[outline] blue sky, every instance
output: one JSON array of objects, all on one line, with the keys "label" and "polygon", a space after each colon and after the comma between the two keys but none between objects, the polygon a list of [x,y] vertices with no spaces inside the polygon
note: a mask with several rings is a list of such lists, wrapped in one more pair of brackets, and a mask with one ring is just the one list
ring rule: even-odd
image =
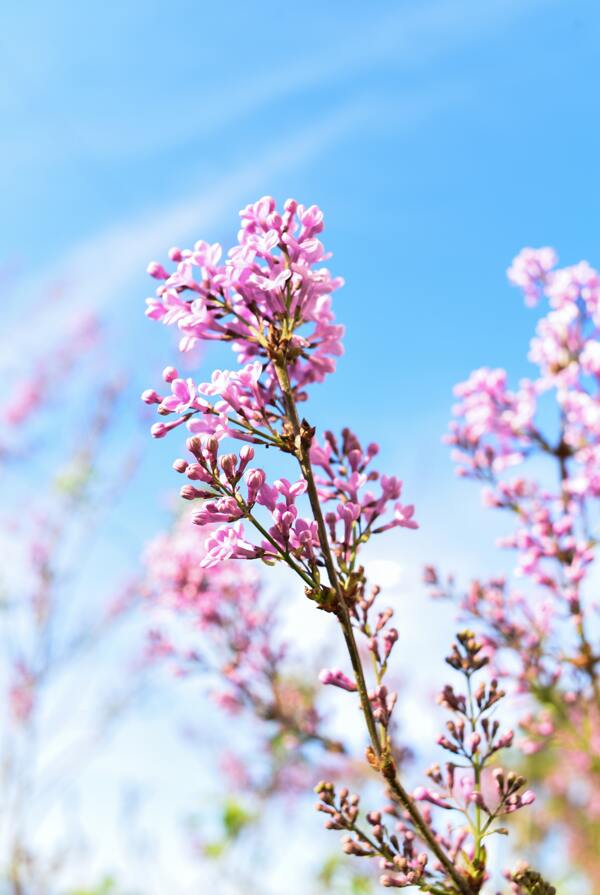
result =
[{"label": "blue sky", "polygon": [[[593,68],[600,27],[596,3],[492,0],[486,3],[442,2],[303,4],[302,11],[265,2],[258,13],[250,4],[230,3],[227,16],[211,3],[28,4],[3,13],[2,56],[6,70],[0,93],[3,126],[1,188],[4,210],[0,232],[3,257],[20,259],[33,284],[62,273],[74,282],[73,304],[102,305],[111,310],[120,339],[142,346],[164,344],[138,313],[148,289],[144,262],[175,242],[202,237],[232,239],[239,205],[265,192],[317,202],[325,209],[334,268],[348,281],[337,312],[348,326],[347,357],[325,400],[347,418],[345,395],[365,386],[371,397],[362,411],[375,426],[393,391],[396,411],[413,415],[446,407],[449,385],[475,365],[520,359],[531,322],[503,278],[508,261],[523,244],[551,243],[566,261],[597,255],[595,203],[598,187],[597,87]],[[20,299],[13,312],[27,329]]]},{"label": "blue sky", "polygon": [[[57,338],[80,308],[99,309],[108,319],[114,364],[134,369],[131,395],[157,382],[160,368],[173,359],[171,334],[143,318],[143,302],[151,287],[144,272],[149,259],[162,259],[171,244],[190,244],[199,238],[229,242],[236,236],[238,208],[266,193],[321,205],[326,214],[326,245],[335,253],[330,265],[348,284],[337,298],[337,317],[347,325],[346,352],[337,375],[314,393],[310,416],[321,426],[353,425],[364,438],[383,442],[382,465],[406,478],[406,495],[416,501],[423,527],[412,556],[476,568],[494,529],[482,526],[475,491],[455,483],[441,438],[448,416],[452,385],[479,364],[504,365],[520,376],[534,318],[505,280],[505,268],[522,245],[555,245],[563,262],[600,261],[597,217],[600,145],[597,63],[600,9],[594,0],[461,0],[283,5],[277,3],[111,2],[100,4],[34,0],[4,9],[0,31],[1,196],[0,261],[21,265],[22,278],[5,303],[5,373],[10,376],[25,354]],[[167,468],[178,449],[174,440],[151,447],[127,506],[131,535],[125,552],[130,556],[164,515],[164,495],[177,486]],[[32,307],[32,299],[57,281],[67,284],[61,310]],[[378,559],[406,564],[405,547],[395,542]]]},{"label": "blue sky", "polygon": [[[136,371],[131,393],[156,382],[157,371],[173,357],[169,333],[142,317],[143,300],[151,288],[144,271],[149,258],[164,258],[168,246],[206,238],[230,242],[236,234],[238,208],[264,193],[319,203],[326,212],[326,244],[335,252],[330,266],[348,283],[337,299],[337,315],[347,325],[346,352],[336,375],[314,393],[310,414],[319,425],[354,425],[360,435],[383,443],[383,463],[407,478],[407,493],[421,505],[421,519],[433,534],[439,487],[453,490],[451,469],[439,440],[447,422],[452,385],[479,364],[505,365],[520,376],[534,318],[505,280],[505,268],[522,245],[554,244],[565,263],[598,256],[597,204],[599,143],[596,53],[600,31],[600,12],[594,2],[440,0],[436,2],[303,4],[302,9],[235,3],[224,9],[205,3],[107,3],[99,7],[68,2],[13,7],[3,14],[2,53],[8,76],[1,80],[0,105],[4,130],[0,184],[5,212],[0,223],[2,256],[21,263],[24,275],[8,306],[8,363],[21,364],[23,353],[44,346],[80,307],[100,309],[110,320],[113,358]],[[174,440],[155,446],[144,479],[172,487],[167,461],[176,451]],[[30,299],[55,280],[68,284],[61,308],[22,313]],[[143,516],[151,523],[154,498],[147,493]]]}]

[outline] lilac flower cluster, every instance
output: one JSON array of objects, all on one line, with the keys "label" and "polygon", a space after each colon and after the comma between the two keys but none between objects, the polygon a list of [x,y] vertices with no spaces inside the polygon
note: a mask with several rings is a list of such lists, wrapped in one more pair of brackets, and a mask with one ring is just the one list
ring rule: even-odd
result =
[{"label": "lilac flower cluster", "polygon": [[[216,575],[224,562],[257,559],[268,565],[282,561],[302,580],[307,597],[337,618],[352,669],[352,676],[337,668],[322,671],[321,681],[358,695],[369,742],[367,760],[388,789],[401,836],[393,841],[378,818],[372,814],[373,838],[355,832],[356,801],[344,792],[336,804],[334,791],[326,784],[322,801],[334,827],[357,834],[345,847],[351,854],[377,854],[384,860],[383,886],[417,885],[425,891],[440,891],[476,895],[485,876],[485,850],[481,844],[489,829],[479,823],[486,806],[477,803],[473,859],[457,861],[466,851],[436,831],[427,803],[407,791],[397,771],[402,754],[395,743],[392,721],[397,696],[384,682],[389,660],[401,632],[390,624],[393,612],[377,608],[378,587],[369,590],[360,552],[371,537],[396,528],[417,529],[413,506],[402,502],[402,481],[373,469],[376,444],[363,445],[348,428],[338,438],[327,431],[321,439],[299,411],[309,388],[334,370],[344,330],[334,322],[331,295],[342,282],[319,265],[328,257],[319,239],[324,217],[317,207],[306,208],[289,199],[280,213],[270,197],[244,208],[238,242],[221,262],[221,247],[198,241],[192,250],[170,250],[177,269],[170,273],[155,261],[148,270],[160,282],[155,297],[148,301],[148,315],[181,330],[180,350],[187,351],[202,339],[230,342],[240,365],[237,370],[215,370],[208,382],[181,377],[173,366],[164,370],[165,394],[150,389],[141,396],[161,417],[151,432],[157,438],[184,424],[190,434],[186,446],[191,458],[174,460],[174,469],[189,480],[180,491],[183,498],[198,503],[192,521],[210,532],[197,563],[207,572]],[[475,771],[471,793],[480,793],[479,770],[509,740],[482,719],[481,750],[471,735],[466,755]],[[511,397],[500,380],[494,387],[507,410],[496,434],[503,443],[527,416],[528,397]],[[253,464],[257,447],[274,449],[294,464],[297,474],[268,481],[265,469]],[[498,803],[490,808],[490,825],[502,808],[505,814],[532,801],[513,779],[498,784]],[[467,445],[481,437],[477,420],[493,418],[496,393],[473,410],[476,430]],[[486,690],[481,704],[466,713],[474,730],[492,703]],[[363,637],[373,664],[368,682],[356,636]],[[222,450],[225,439],[245,442],[238,452]],[[469,678],[480,660],[478,645],[466,673]],[[469,654],[470,638],[460,644]]]},{"label": "lilac flower cluster", "polygon": [[[522,290],[527,305],[546,304],[530,344],[529,359],[536,369],[534,375],[511,390],[505,370],[479,369],[454,389],[458,399],[448,437],[459,475],[483,483],[483,503],[512,519],[511,529],[497,544],[514,551],[517,586],[505,575],[474,581],[459,599],[464,616],[480,630],[495,671],[520,699],[524,713],[519,723],[525,737],[518,745],[534,767],[537,753],[544,771],[538,782],[547,797],[539,835],[550,831],[550,803],[559,814],[571,852],[596,887],[600,882],[600,864],[591,845],[600,830],[596,806],[600,803],[600,770],[594,757],[597,753],[597,719],[600,715],[600,662],[594,570],[597,553],[597,502],[600,486],[600,274],[585,261],[559,269],[557,255],[551,248],[525,249],[515,258],[508,272],[509,280]],[[454,595],[454,580],[444,581],[436,568],[426,569],[426,580],[436,595]]]},{"label": "lilac flower cluster", "polygon": [[[323,212],[314,205],[307,208],[291,199],[286,201],[283,212],[278,212],[273,197],[264,197],[242,211],[237,245],[230,249],[223,264],[221,246],[200,241],[190,250],[170,249],[170,259],[178,265],[170,274],[156,261],[149,265],[148,272],[161,282],[155,297],[148,300],[148,316],[169,325],[176,324],[183,335],[179,344],[182,351],[190,350],[199,340],[230,340],[241,365],[257,360],[260,366],[271,361],[270,342],[275,330],[290,359],[289,369],[293,387],[302,388],[312,382],[318,382],[335,369],[335,357],[342,353],[343,327],[335,324],[331,306],[331,294],[344,283],[341,279],[333,277],[326,268],[314,267],[329,258],[318,238],[323,229]],[[274,381],[272,370],[266,381]]]}]

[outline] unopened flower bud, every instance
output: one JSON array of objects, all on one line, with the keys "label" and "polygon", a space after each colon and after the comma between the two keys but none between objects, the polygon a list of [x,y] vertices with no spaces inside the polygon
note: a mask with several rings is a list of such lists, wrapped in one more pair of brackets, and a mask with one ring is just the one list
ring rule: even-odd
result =
[{"label": "unopened flower bud", "polygon": [[153,424],[150,430],[152,437],[158,439],[163,437],[173,428],[172,424],[158,422]]},{"label": "unopened flower bud", "polygon": [[319,679],[322,684],[336,686],[351,692],[355,692],[357,689],[355,682],[353,681],[339,669],[336,668],[332,669],[323,669],[319,675]]},{"label": "unopened flower bud", "polygon": [[229,482],[231,482],[235,477],[237,465],[237,456],[232,453],[221,457],[220,464]]},{"label": "unopened flower bud", "polygon": [[202,443],[199,437],[195,436],[190,438],[186,442],[186,446],[187,450],[191,453],[199,460],[201,456]]},{"label": "unopened flower bud", "polygon": [[185,500],[193,500],[201,496],[202,492],[201,492],[192,485],[187,484],[181,487],[180,492],[180,496]]},{"label": "unopened flower bud", "polygon": [[205,440],[204,444],[204,448],[207,454],[212,465],[215,466],[217,461],[219,443],[217,438],[213,435],[211,435]]},{"label": "unopened flower bud", "polygon": [[394,887],[401,888],[405,886],[405,883],[389,875],[382,875],[379,879],[380,885],[384,887]]},{"label": "unopened flower bud", "polygon": [[513,741],[514,737],[514,731],[510,730],[504,733],[497,741],[496,746],[497,749],[510,747]]},{"label": "unopened flower bud", "polygon": [[150,262],[147,267],[147,273],[152,277],[158,279],[167,279],[169,275],[168,273],[160,263],[156,262]]},{"label": "unopened flower bud", "polygon": [[265,472],[260,469],[249,469],[245,475],[245,480],[247,487],[247,501],[249,505],[253,505],[257,498],[259,492],[265,482],[266,478]]},{"label": "unopened flower bud", "polygon": [[149,404],[158,404],[162,401],[162,397],[153,389],[148,389],[141,393],[141,399],[144,403]]},{"label": "unopened flower bud", "polygon": [[392,650],[395,643],[397,642],[399,634],[396,628],[391,628],[385,633],[384,637],[385,653],[385,657],[388,658]]},{"label": "unopened flower bud", "polygon": [[479,807],[485,808],[485,804],[482,793],[478,791],[472,791],[468,796],[468,801],[475,804]]},{"label": "unopened flower bud", "polygon": [[243,474],[248,464],[254,457],[255,453],[253,448],[249,445],[245,445],[240,449],[240,454],[239,475]]},{"label": "unopened flower bud", "polygon": [[178,378],[178,372],[175,368],[171,366],[167,366],[163,371],[162,375],[163,379],[166,383],[170,383],[174,381],[174,380]]}]

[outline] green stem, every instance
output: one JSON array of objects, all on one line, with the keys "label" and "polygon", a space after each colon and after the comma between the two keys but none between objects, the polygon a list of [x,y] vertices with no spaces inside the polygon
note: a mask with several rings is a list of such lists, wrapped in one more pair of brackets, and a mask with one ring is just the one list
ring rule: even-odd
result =
[{"label": "green stem", "polygon": [[[480,806],[476,802],[475,807],[475,834],[474,863],[478,869],[481,855],[482,831],[482,819]],[[476,718],[473,701],[471,679],[471,675],[468,673],[466,677],[467,683],[469,720],[472,732],[476,733]],[[471,758],[474,775],[475,790],[481,793],[481,766],[478,758]]]},{"label": "green stem", "polygon": [[308,452],[301,442],[301,426],[287,370],[285,364],[274,364],[275,368],[295,437],[299,443],[296,447],[296,456],[307,485],[307,492],[312,511],[318,528],[319,537],[329,581],[336,594],[338,615],[358,687],[362,707],[372,744],[377,756],[381,756],[381,748],[371,704],[368,695],[368,690],[349,612],[336,572],[313,472]]}]

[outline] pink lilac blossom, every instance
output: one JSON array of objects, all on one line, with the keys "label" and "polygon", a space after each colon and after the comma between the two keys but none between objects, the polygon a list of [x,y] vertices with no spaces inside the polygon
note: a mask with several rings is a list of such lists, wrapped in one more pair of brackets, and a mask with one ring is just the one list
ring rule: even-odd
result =
[{"label": "pink lilac blossom", "polygon": [[[594,360],[598,352],[600,283],[598,275],[585,263],[554,271],[555,255],[548,249],[538,251],[526,250],[515,261],[508,275],[529,294],[532,282],[553,308],[539,323],[537,335],[532,342],[530,358],[540,369],[537,378],[523,381],[516,393],[508,390],[505,370],[479,370],[455,390],[459,400],[447,440],[453,447],[458,474],[485,482],[485,505],[513,512],[517,521],[514,532],[502,540],[502,545],[518,552],[517,572],[567,602],[574,616],[579,614],[582,584],[594,559],[594,542],[589,531],[589,500],[598,496],[600,483],[597,467],[600,445],[600,399],[597,393]],[[526,461],[540,457],[555,462],[559,486],[520,471]],[[556,426],[548,427],[546,410],[539,403],[553,396],[559,416]]]},{"label": "pink lilac blossom", "polygon": [[[307,784],[307,775],[315,772],[311,762],[317,761],[330,773],[339,773],[344,751],[343,745],[324,734],[324,721],[316,705],[317,690],[286,671],[288,645],[280,639],[278,617],[274,603],[266,599],[255,571],[245,563],[225,561],[207,569],[202,560],[212,539],[182,516],[171,530],[160,535],[148,546],[145,557],[148,582],[147,597],[156,625],[149,632],[146,658],[151,661],[166,662],[179,673],[189,674],[196,669],[208,676],[211,697],[225,713],[239,717],[250,710],[277,730],[277,736],[270,732],[260,747],[268,759],[255,762],[263,770],[250,773],[250,768],[230,763],[229,772],[245,779],[244,786],[256,793],[292,792]],[[308,743],[322,746],[322,756],[310,759],[303,749]]]},{"label": "pink lilac blossom", "polygon": [[[181,489],[181,496],[188,500],[203,499],[202,508],[191,516],[196,525],[220,526],[208,538],[203,564],[207,569],[226,559],[245,559],[260,558],[268,562],[281,560],[285,555],[293,557],[306,571],[324,563],[316,521],[302,514],[297,503],[307,490],[307,482],[301,479],[293,483],[283,477],[268,484],[263,470],[248,466],[255,454],[250,446],[242,447],[239,456],[230,454],[219,457],[217,438],[190,438],[186,444],[196,461],[176,460],[173,467],[192,481],[202,483],[203,488],[187,485]],[[396,479],[366,468],[376,448],[371,444],[364,457],[358,438],[345,429],[341,448],[332,433],[326,433],[324,447],[314,444],[310,454],[315,466],[324,472],[316,477],[319,497],[326,512],[325,519],[336,554],[346,559],[373,535],[398,527],[415,529],[414,507],[399,503],[403,483]],[[257,544],[249,542],[242,520],[255,508],[268,516],[262,531],[265,537]],[[375,489],[364,487],[370,482],[376,483]]]},{"label": "pink lilac blossom", "polygon": [[35,362],[34,368],[24,372],[15,378],[10,391],[0,407],[0,415],[8,427],[13,428],[24,425],[49,397],[58,394],[64,382],[67,381],[81,355],[98,341],[99,325],[95,317],[84,315],[73,325],[64,341],[53,351]]},{"label": "pink lilac blossom", "polygon": [[[235,675],[251,676],[254,670],[282,657],[285,650],[282,645],[273,651],[268,641],[270,630],[268,605],[261,605],[259,579],[252,568],[232,562],[220,564],[208,573],[202,562],[207,540],[192,524],[186,515],[180,518],[172,531],[157,536],[148,546],[145,557],[153,604],[186,617],[192,622],[192,630],[206,631],[215,635],[228,629],[231,640],[243,655],[244,669],[237,668]],[[184,664],[186,660],[196,661],[197,657],[191,648],[177,649],[174,643],[165,643],[163,632],[153,637],[161,653],[176,655]]]},{"label": "pink lilac blossom", "polygon": [[178,266],[170,273],[154,261],[147,271],[159,281],[155,298],[148,299],[148,316],[169,325],[176,324],[182,334],[180,349],[187,351],[199,340],[221,340],[230,342],[241,364],[248,364],[256,359],[262,364],[270,360],[265,350],[265,332],[284,316],[295,321],[289,337],[295,358],[291,368],[294,385],[300,387],[322,379],[335,369],[335,357],[342,353],[341,339],[344,329],[335,323],[331,308],[331,294],[343,284],[324,267],[315,267],[329,257],[318,237],[323,229],[323,214],[315,205],[307,208],[291,199],[286,201],[283,212],[278,212],[272,197],[265,197],[241,211],[242,224],[237,243],[223,260],[221,246],[200,241],[190,250],[171,249],[170,258]]},{"label": "pink lilac blossom", "polygon": [[[171,365],[163,371],[164,389],[145,391],[141,399],[155,407],[161,419],[151,431],[158,438],[185,424],[191,436],[185,445],[192,459],[177,458],[172,467],[189,481],[181,488],[182,499],[201,502],[191,521],[209,532],[196,563],[209,577],[241,559],[259,559],[268,565],[283,561],[304,583],[306,596],[337,618],[351,662],[354,680],[338,669],[323,670],[320,682],[357,693],[369,737],[368,762],[378,772],[412,825],[403,838],[404,857],[398,844],[380,851],[387,886],[402,886],[432,878],[462,895],[478,891],[485,877],[485,863],[477,865],[485,830],[474,827],[474,858],[457,868],[456,861],[463,839],[448,840],[433,828],[428,808],[423,814],[396,774],[402,751],[392,745],[392,717],[398,696],[382,682],[400,631],[389,626],[393,610],[374,611],[379,588],[367,592],[366,575],[358,554],[371,537],[396,528],[417,529],[413,505],[402,503],[402,481],[372,468],[378,445],[363,445],[347,427],[339,439],[327,430],[321,440],[297,408],[307,399],[307,388],[335,370],[335,359],[341,352],[342,328],[334,323],[331,295],[341,283],[318,265],[328,257],[318,237],[323,228],[323,215],[316,206],[306,208],[288,199],[281,214],[268,196],[243,210],[239,241],[222,262],[222,247],[198,241],[192,250],[171,249],[169,256],[177,266],[171,273],[157,261],[147,271],[159,282],[155,298],[148,300],[148,316],[179,327],[182,352],[204,339],[230,342],[240,365],[237,370],[215,370],[208,381],[183,376]],[[477,383],[462,396],[469,405],[471,441],[481,438],[481,428],[497,418],[495,435],[500,448],[494,472],[520,462],[534,438],[530,424],[536,408],[536,390],[524,383],[518,393],[510,394],[502,377],[491,373],[483,377],[487,394],[483,402],[478,400]],[[226,665],[230,687],[221,699],[230,706],[250,703],[262,718],[274,704],[256,692],[257,681],[273,683],[277,658],[271,661],[268,617],[254,631],[245,619],[246,608],[236,605],[230,616],[219,618],[214,632],[232,629],[240,639],[235,661]],[[499,736],[497,723],[482,722],[482,729],[465,740],[455,725],[439,745],[467,758],[476,770],[499,749],[511,744],[512,732]],[[489,660],[467,631],[447,661],[470,676]],[[253,464],[256,446],[277,449],[301,473],[268,481],[265,470]],[[326,784],[320,809],[331,816],[329,828],[353,830],[356,803],[342,795],[339,809],[333,806],[334,794]],[[523,780],[509,777],[508,784],[498,783],[498,809],[507,813],[531,802],[528,794],[520,794]],[[478,688],[479,714],[469,718],[474,732],[481,716],[500,697],[495,680],[488,689]],[[375,685],[368,686],[356,637],[364,637]],[[348,843],[349,853],[375,856],[358,838]],[[512,454],[502,446],[517,434],[524,444]],[[225,439],[246,442],[238,452],[224,453]],[[444,697],[452,711],[463,711],[447,689]],[[324,739],[295,723],[297,736]],[[381,823],[372,813],[373,835],[379,842]],[[414,839],[428,851],[412,854]],[[481,794],[477,788],[475,814],[479,818]],[[219,601],[217,612],[227,612],[228,601]],[[257,660],[253,651],[257,642],[263,645]],[[430,853],[436,862],[426,871]]]},{"label": "pink lilac blossom", "polygon": [[23,662],[19,662],[14,665],[12,680],[8,692],[8,699],[10,712],[15,723],[25,726],[34,712],[36,691],[35,693],[36,682],[34,674]]},{"label": "pink lilac blossom", "polygon": [[[195,461],[176,459],[174,469],[192,482],[181,489],[183,499],[203,501],[193,518],[194,524],[213,527],[202,564],[209,569],[229,559],[260,559],[268,563],[285,560],[307,575],[328,564],[316,519],[302,511],[302,496],[308,485],[303,479],[293,483],[282,477],[268,484],[264,470],[249,465],[255,454],[248,444],[238,454],[220,455],[220,442],[228,437],[293,453],[297,445],[290,443],[289,403],[306,400],[306,386],[334,370],[334,359],[341,351],[342,328],[332,323],[331,294],[342,283],[324,269],[314,267],[328,257],[317,237],[323,229],[323,213],[315,206],[307,208],[289,199],[280,214],[271,198],[265,198],[241,211],[242,225],[237,244],[222,262],[221,247],[200,242],[191,250],[171,249],[170,257],[178,266],[171,274],[154,261],[148,271],[159,283],[156,298],[149,300],[149,317],[178,326],[183,333],[182,351],[204,338],[231,342],[242,366],[236,370],[215,370],[209,381],[198,382],[192,377],[183,378],[172,365],[163,371],[167,394],[148,388],[141,397],[164,418],[151,428],[157,438],[184,424],[192,435],[186,444]],[[413,506],[400,503],[402,482],[367,468],[378,447],[370,444],[364,453],[355,435],[344,429],[341,447],[330,432],[321,446],[307,429],[311,460],[319,469],[319,497],[328,510],[327,523],[338,559],[346,559],[372,536],[396,527],[417,528]],[[248,520],[261,537],[253,540],[244,521]]]},{"label": "pink lilac blossom", "polygon": [[[461,602],[463,614],[482,629],[486,650],[496,671],[527,706],[520,723],[527,736],[518,745],[533,763],[540,752],[549,768],[553,748],[561,755],[570,736],[569,775],[563,757],[542,782],[546,795],[560,804],[565,816],[580,817],[571,840],[584,843],[597,794],[598,770],[591,757],[597,750],[593,732],[600,705],[600,645],[595,617],[593,571],[597,547],[597,499],[600,494],[600,275],[586,262],[558,269],[556,253],[548,249],[523,249],[507,273],[511,282],[522,289],[527,305],[548,301],[530,345],[529,360],[538,370],[511,392],[505,370],[479,369],[454,390],[458,400],[447,440],[452,447],[458,475],[483,482],[483,504],[513,517],[512,530],[497,543],[517,554],[513,573],[522,581],[518,590],[504,576],[473,582]],[[435,569],[429,568],[425,579],[438,595],[455,591],[453,579],[444,585]],[[573,846],[593,877],[600,869]]]},{"label": "pink lilac blossom", "polygon": [[320,682],[325,685],[332,685],[351,692],[355,692],[357,689],[355,682],[348,677],[344,672],[337,668],[331,669],[324,669],[320,672],[319,677]]}]

